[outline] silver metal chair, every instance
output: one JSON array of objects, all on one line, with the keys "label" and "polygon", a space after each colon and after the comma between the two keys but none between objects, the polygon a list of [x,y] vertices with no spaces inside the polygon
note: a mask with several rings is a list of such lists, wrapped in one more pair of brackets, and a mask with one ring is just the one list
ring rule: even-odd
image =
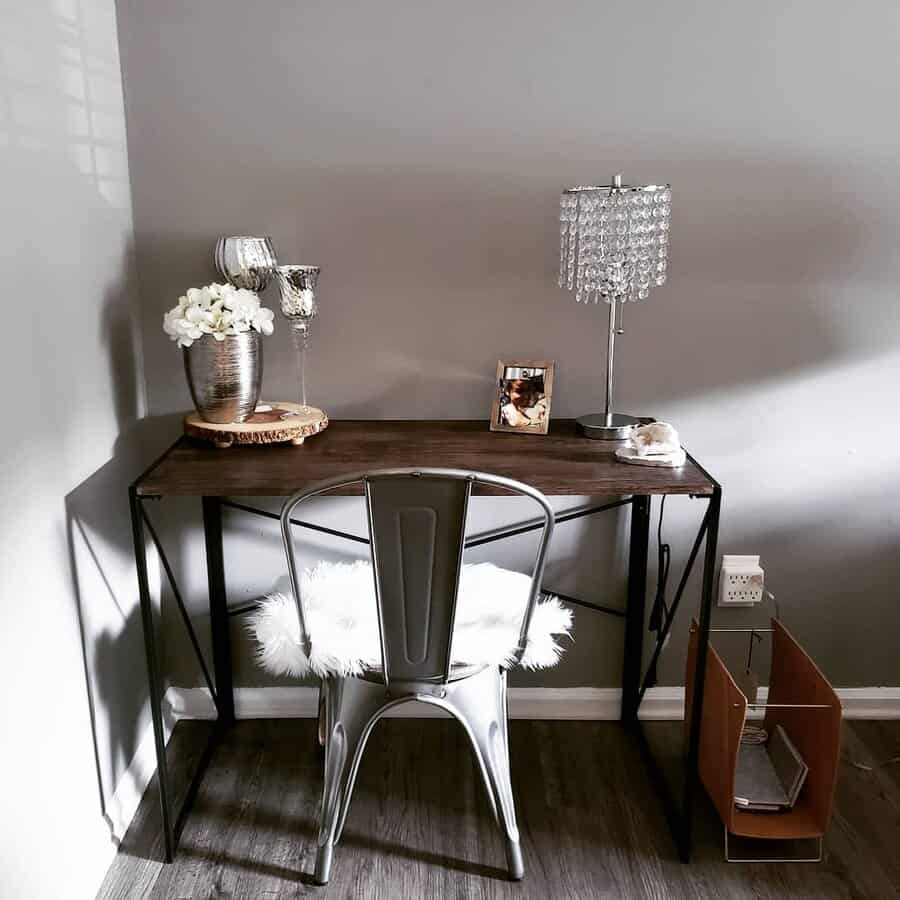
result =
[{"label": "silver metal chair", "polygon": [[509,877],[521,880],[524,870],[509,770],[506,669],[489,666],[452,666],[451,644],[463,554],[467,508],[473,485],[482,484],[530,498],[542,508],[544,523],[533,568],[531,586],[513,663],[518,665],[525,650],[530,623],[539,596],[547,550],[554,526],[554,513],[546,497],[526,484],[494,475],[460,470],[422,468],[381,470],[323,481],[296,493],[283,503],[281,525],[294,597],[297,602],[302,650],[309,658],[312,640],[306,626],[290,520],[297,506],[312,497],[363,482],[366,500],[383,665],[358,677],[330,677],[322,680],[319,728],[325,744],[325,767],[315,877],[320,885],[329,881],[334,846],[340,838],[365,744],[375,724],[391,707],[414,700],[439,706],[454,716],[465,727],[484,781],[494,818],[505,834]]}]

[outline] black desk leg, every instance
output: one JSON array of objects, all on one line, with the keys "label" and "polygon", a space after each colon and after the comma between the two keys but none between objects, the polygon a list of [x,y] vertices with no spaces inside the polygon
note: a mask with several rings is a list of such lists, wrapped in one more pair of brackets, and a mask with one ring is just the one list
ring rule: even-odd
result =
[{"label": "black desk leg", "polygon": [[704,552],[704,564],[694,679],[694,688],[692,702],[692,711],[684,776],[684,789],[682,813],[682,827],[679,843],[679,851],[682,862],[688,863],[691,857],[693,816],[699,771],[698,760],[702,714],[705,689],[705,673],[711,620],[712,598],[714,589],[722,489],[717,484],[710,498]]},{"label": "black desk leg", "polygon": [[149,695],[154,733],[157,767],[157,775],[164,841],[165,861],[171,863],[174,857],[175,838],[168,800],[168,774],[166,758],[166,743],[162,713],[162,687],[160,679],[156,643],[154,615],[148,580],[146,542],[140,498],[133,487],[129,491],[130,509],[139,592],[148,676]]},{"label": "black desk leg", "polygon": [[235,722],[231,649],[224,569],[221,497],[202,497],[202,503],[207,567],[211,630],[216,693],[216,700],[219,728],[231,726]]},{"label": "black desk leg", "polygon": [[623,674],[623,689],[621,713],[621,720],[629,726],[637,721],[641,681],[643,636],[645,625],[645,612],[650,516],[650,497],[645,495],[633,497],[631,518]]}]

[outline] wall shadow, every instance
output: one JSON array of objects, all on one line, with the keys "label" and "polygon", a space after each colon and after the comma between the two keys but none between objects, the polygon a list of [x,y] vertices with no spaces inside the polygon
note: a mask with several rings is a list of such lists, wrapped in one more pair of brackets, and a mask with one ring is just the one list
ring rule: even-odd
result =
[{"label": "wall shadow", "polygon": [[156,429],[146,420],[120,436],[111,459],[65,497],[66,532],[74,600],[82,644],[85,677],[98,774],[100,807],[115,840],[121,839],[123,823],[110,805],[149,725],[143,635],[136,580],[127,487],[153,453],[143,448],[156,443]]},{"label": "wall shadow", "polygon": [[[135,326],[135,287],[131,245],[125,249],[119,274],[106,289],[98,317],[111,389],[111,409],[118,431],[108,461],[64,496],[65,530],[76,615],[81,638],[85,680],[94,745],[100,808],[116,844],[123,836],[130,812],[128,797],[143,790],[139,773],[128,770],[150,725],[143,634],[135,570],[127,485],[168,445],[179,428],[177,416],[139,417],[142,386],[139,364],[142,355]],[[149,557],[151,586],[156,587],[155,555]]]}]

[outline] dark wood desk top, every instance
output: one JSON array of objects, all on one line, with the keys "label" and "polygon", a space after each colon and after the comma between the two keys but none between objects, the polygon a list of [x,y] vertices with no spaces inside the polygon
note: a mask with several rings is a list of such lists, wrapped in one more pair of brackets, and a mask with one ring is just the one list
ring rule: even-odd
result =
[{"label": "dark wood desk top", "polygon": [[554,419],[547,437],[490,432],[486,421],[436,421],[402,420],[333,421],[325,432],[307,440],[303,446],[279,445],[236,445],[223,450],[196,439],[182,437],[134,484],[140,496],[283,496],[314,482],[350,472],[380,468],[424,466],[470,469],[507,476],[530,484],[549,495],[711,494],[717,484],[691,457],[681,469],[640,467],[616,462],[611,445],[578,436],[574,420]]}]

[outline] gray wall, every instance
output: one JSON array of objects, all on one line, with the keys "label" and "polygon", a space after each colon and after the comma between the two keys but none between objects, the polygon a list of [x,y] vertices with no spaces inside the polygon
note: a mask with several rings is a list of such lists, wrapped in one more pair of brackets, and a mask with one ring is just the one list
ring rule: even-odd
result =
[{"label": "gray wall", "polygon": [[[635,181],[670,181],[674,187],[670,282],[628,313],[618,366],[620,409],[674,421],[688,446],[726,486],[721,550],[761,553],[783,616],[838,685],[898,684],[898,502],[896,401],[900,312],[896,299],[900,120],[893,113],[899,7],[890,3],[761,2],[753,4],[515,3],[240,3],[119,0],[147,378],[152,413],[164,417],[190,404],[178,355],[159,330],[163,313],[186,287],[212,279],[211,248],[220,233],[271,233],[282,261],[321,264],[321,304],[311,367],[311,395],[335,417],[484,417],[498,356],[555,358],[559,365],[553,413],[565,417],[600,406],[604,310],[579,308],[555,287],[558,191],[569,184],[604,179],[618,169]],[[548,582],[611,604],[622,602],[621,521],[561,528]],[[546,683],[612,685],[618,683],[620,624],[578,613],[576,648]],[[282,572],[268,527],[235,522],[228,543],[234,598],[266,590]],[[194,604],[202,604],[199,543],[180,526],[197,521],[186,503],[168,510]],[[293,396],[292,359],[284,327],[266,342],[265,393],[270,397]],[[666,534],[683,560],[701,504],[685,499],[668,503]],[[679,682],[685,620],[678,629],[665,677]],[[177,664],[181,646],[171,631],[176,678],[194,677]],[[478,515],[501,516],[494,505]]]},{"label": "gray wall", "polygon": [[4,326],[0,364],[5,413],[0,435],[0,679],[0,765],[3,813],[0,819],[0,897],[42,900],[93,897],[115,850],[121,828],[141,790],[124,774],[149,726],[126,487],[146,457],[138,422],[143,406],[124,113],[113,0],[21,1],[0,7],[0,266],[4,279],[2,303]]}]

